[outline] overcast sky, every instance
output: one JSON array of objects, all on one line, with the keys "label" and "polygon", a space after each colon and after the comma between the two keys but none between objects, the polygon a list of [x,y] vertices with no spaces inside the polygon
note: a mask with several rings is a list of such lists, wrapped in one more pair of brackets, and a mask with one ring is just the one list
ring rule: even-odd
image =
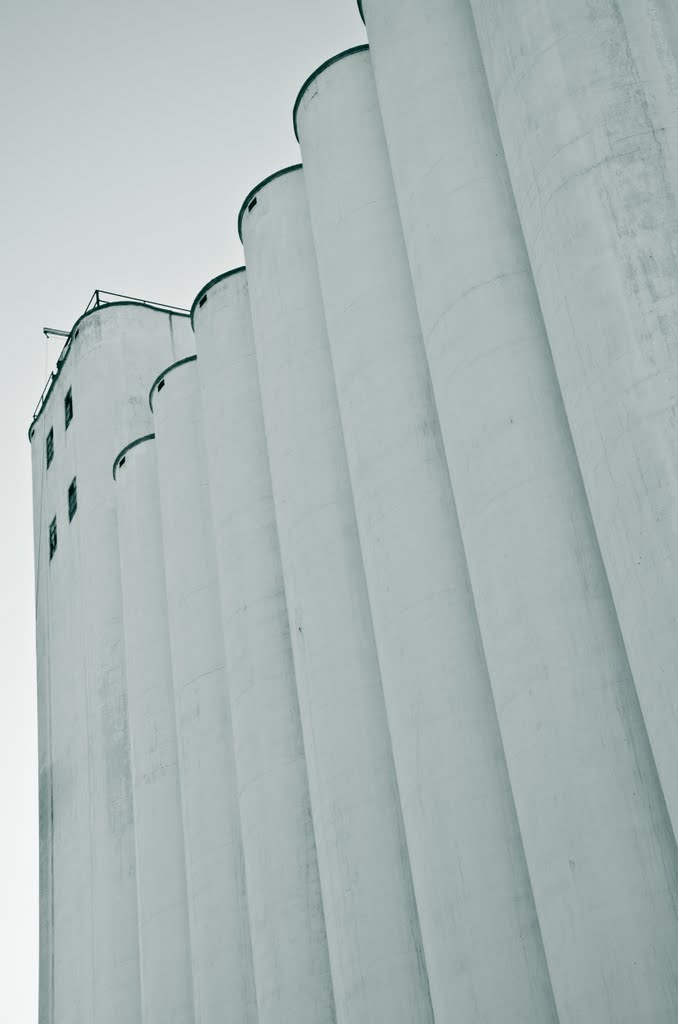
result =
[{"label": "overcast sky", "polygon": [[0,1024],[34,1024],[37,1020],[37,771],[31,481],[27,426],[60,345],[45,345],[43,326],[69,330],[96,287],[188,308],[200,287],[215,275],[244,262],[235,224],[239,206],[249,189],[272,171],[300,160],[291,122],[293,102],[303,81],[326,57],[366,40],[354,0],[120,0],[116,5],[96,0],[25,0],[4,6],[0,21],[0,124],[2,128],[0,207],[0,297],[4,314],[2,330],[0,535],[3,551],[0,585]]}]

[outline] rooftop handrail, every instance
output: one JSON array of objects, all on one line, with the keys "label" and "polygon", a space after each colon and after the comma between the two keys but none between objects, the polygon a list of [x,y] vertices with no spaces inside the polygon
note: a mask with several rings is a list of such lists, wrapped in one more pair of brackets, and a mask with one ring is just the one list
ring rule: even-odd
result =
[{"label": "rooftop handrail", "polygon": [[93,309],[112,304],[110,300],[119,300],[131,302],[142,305],[180,313],[189,313],[190,311],[182,307],[153,301],[113,292],[100,289],[95,289],[86,307],[84,312],[88,312]]}]

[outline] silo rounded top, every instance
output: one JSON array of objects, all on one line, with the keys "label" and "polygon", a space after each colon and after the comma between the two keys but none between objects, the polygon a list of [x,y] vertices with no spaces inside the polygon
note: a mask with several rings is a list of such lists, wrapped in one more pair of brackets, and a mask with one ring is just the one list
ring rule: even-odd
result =
[{"label": "silo rounded top", "polygon": [[124,462],[129,451],[142,443],[155,439],[155,433],[150,433],[137,438],[122,448],[114,460],[112,471],[114,480],[117,480],[117,470]]},{"label": "silo rounded top", "polygon": [[270,175],[257,184],[247,195],[242,204],[238,216],[238,233],[242,243],[242,224],[245,212],[249,209],[257,193],[272,181],[283,175],[302,169],[302,164],[298,163],[279,170]]},{"label": "silo rounded top", "polygon": [[200,290],[197,294],[192,304],[190,311],[191,325],[194,326],[194,316],[196,309],[205,304],[207,294],[212,287],[221,281],[238,273],[246,271],[246,266],[239,266],[221,274],[208,281]]},{"label": "silo rounded top", "polygon": [[58,359],[56,369],[50,377],[37,406],[29,426],[28,434],[29,440],[32,440],[35,426],[45,407],[50,397],[77,336],[81,323],[95,314],[100,314],[112,308],[127,307],[131,306],[160,312],[170,316],[189,317],[189,311],[185,311],[178,308],[164,308],[145,301],[132,299],[122,299],[117,301],[104,303],[87,310],[77,318],[72,327],[66,342]]},{"label": "silo rounded top", "polygon": [[328,59],[312,72],[303,84],[296,98],[293,110],[293,121],[295,136],[299,139],[297,127],[297,114],[303,96],[310,85],[329,67],[343,59],[357,53],[369,50],[369,44],[362,44],[350,48]]},{"label": "silo rounded top", "polygon": [[171,364],[162,371],[155,379],[149,391],[149,404],[152,412],[153,410],[153,396],[155,391],[164,384],[164,378],[171,372],[181,366],[198,360],[195,354],[183,358]]}]

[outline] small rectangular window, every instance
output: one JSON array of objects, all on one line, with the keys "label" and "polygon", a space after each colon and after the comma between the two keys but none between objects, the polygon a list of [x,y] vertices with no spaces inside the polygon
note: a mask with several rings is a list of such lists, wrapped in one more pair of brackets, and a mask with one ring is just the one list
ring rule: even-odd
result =
[{"label": "small rectangular window", "polygon": [[46,440],[46,466],[49,467],[54,457],[54,435],[53,428],[50,428]]},{"label": "small rectangular window", "polygon": [[65,397],[64,403],[65,419],[65,426],[67,429],[73,418],[73,406],[72,389],[69,389]]},{"label": "small rectangular window", "polygon": [[76,478],[73,479],[68,489],[68,504],[69,522],[73,519],[77,509],[77,491]]},{"label": "small rectangular window", "polygon": [[204,295],[199,301],[199,307],[201,307],[206,303],[207,299],[207,295]]},{"label": "small rectangular window", "polygon": [[163,389],[165,385],[165,380],[163,379],[158,383],[157,388],[158,392],[159,391]]},{"label": "small rectangular window", "polygon": [[257,199],[256,197],[252,199],[248,205],[248,211],[251,212],[257,204]]},{"label": "small rectangular window", "polygon": [[50,562],[53,557],[57,548],[57,521],[55,517],[50,524],[49,529],[49,542]]}]

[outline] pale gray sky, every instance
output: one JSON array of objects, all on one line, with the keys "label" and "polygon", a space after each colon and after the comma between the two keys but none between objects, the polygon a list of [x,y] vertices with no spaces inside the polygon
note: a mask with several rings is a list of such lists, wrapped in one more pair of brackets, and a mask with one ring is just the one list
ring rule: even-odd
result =
[{"label": "pale gray sky", "polygon": [[328,56],[366,40],[354,0],[120,0],[115,5],[97,0],[26,0],[4,6],[0,21],[0,125],[2,132],[0,183],[0,298],[4,312],[0,414],[2,418],[0,530],[4,548],[0,597],[0,1024],[33,1024],[37,1019],[37,770],[33,598],[32,515],[28,423],[60,345],[52,344],[47,355],[42,326],[69,329],[96,287],[187,307],[206,280],[243,261],[235,223],[239,206],[249,189],[267,174],[300,158],[291,123],[293,101],[305,77]]}]

